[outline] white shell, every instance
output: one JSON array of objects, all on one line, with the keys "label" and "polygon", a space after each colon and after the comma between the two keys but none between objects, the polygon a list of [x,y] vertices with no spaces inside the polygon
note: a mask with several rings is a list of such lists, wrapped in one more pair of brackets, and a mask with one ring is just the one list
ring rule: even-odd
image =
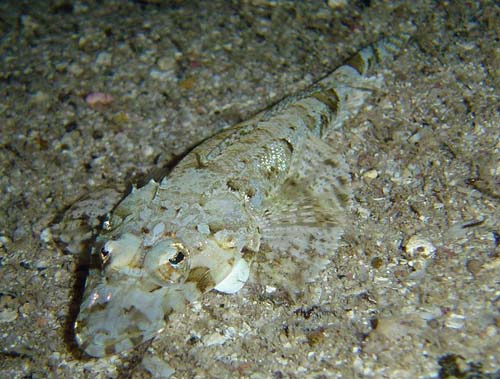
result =
[{"label": "white shell", "polygon": [[427,239],[418,235],[414,235],[408,240],[405,246],[405,250],[411,258],[417,258],[421,257],[425,259],[432,258],[436,250],[435,246]]}]

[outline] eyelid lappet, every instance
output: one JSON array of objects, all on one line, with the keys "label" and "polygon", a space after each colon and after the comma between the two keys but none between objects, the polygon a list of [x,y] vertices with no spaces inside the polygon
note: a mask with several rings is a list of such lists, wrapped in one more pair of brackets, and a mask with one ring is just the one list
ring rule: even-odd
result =
[{"label": "eyelid lappet", "polygon": [[160,182],[151,181],[142,188],[134,188],[109,215],[92,251],[101,263],[99,268],[91,269],[85,287],[83,301],[75,325],[76,342],[89,356],[100,357],[128,350],[154,337],[165,329],[171,312],[183,312],[204,293],[213,289],[226,293],[237,293],[248,279],[250,270],[247,254],[265,254],[269,259],[269,276],[284,286],[291,277],[308,282],[328,264],[328,254],[334,252],[345,223],[344,214],[350,200],[349,175],[344,163],[324,139],[329,132],[340,127],[347,117],[357,112],[364,100],[381,86],[380,77],[367,76],[373,66],[401,51],[410,36],[401,35],[384,39],[360,51],[347,62],[315,84],[299,93],[291,96],[246,121],[224,130],[197,146]]}]

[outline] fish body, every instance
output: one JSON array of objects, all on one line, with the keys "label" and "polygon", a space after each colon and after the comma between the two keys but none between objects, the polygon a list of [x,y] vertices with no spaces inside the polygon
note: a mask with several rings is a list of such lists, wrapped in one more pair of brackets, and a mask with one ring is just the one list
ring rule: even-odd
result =
[{"label": "fish body", "polygon": [[[244,122],[224,130],[196,147],[160,182],[151,181],[142,188],[135,189],[109,214],[92,252],[100,263],[98,268],[90,270],[79,315],[75,323],[76,342],[89,355],[99,357],[128,350],[154,337],[164,329],[172,312],[181,312],[204,293],[213,289],[227,293],[237,293],[248,279],[250,268],[247,257],[266,252],[272,257],[274,276],[279,276],[280,267],[274,267],[288,259],[282,268],[284,276],[293,276],[289,272],[296,263],[300,277],[306,282],[328,263],[327,249],[331,254],[343,229],[343,216],[350,199],[349,177],[342,161],[323,140],[328,132],[340,126],[345,118],[357,110],[367,96],[380,87],[380,80],[366,76],[369,68],[386,56],[399,51],[408,37],[404,36],[381,41],[361,51],[348,62],[311,87],[298,94],[288,97],[269,109]],[[324,247],[325,238],[319,237],[326,232],[331,245]],[[318,254],[312,261],[308,254]]]}]

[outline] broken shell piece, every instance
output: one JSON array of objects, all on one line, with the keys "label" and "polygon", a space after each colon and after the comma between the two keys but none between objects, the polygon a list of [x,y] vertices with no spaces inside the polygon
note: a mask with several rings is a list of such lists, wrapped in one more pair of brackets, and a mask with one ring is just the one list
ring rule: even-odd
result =
[{"label": "broken shell piece", "polygon": [[445,322],[445,326],[452,329],[461,329],[464,327],[465,321],[465,317],[466,316],[458,314],[453,313],[449,314]]}]

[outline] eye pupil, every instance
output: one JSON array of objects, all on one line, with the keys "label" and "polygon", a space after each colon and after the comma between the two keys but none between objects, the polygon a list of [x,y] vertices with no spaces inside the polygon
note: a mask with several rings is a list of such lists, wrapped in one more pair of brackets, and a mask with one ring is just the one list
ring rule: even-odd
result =
[{"label": "eye pupil", "polygon": [[109,260],[110,256],[110,252],[104,245],[100,250],[101,261],[103,264],[107,262]]},{"label": "eye pupil", "polygon": [[169,262],[173,265],[176,265],[183,261],[185,256],[184,255],[183,253],[179,251],[176,255],[176,256],[170,259],[169,258]]}]

